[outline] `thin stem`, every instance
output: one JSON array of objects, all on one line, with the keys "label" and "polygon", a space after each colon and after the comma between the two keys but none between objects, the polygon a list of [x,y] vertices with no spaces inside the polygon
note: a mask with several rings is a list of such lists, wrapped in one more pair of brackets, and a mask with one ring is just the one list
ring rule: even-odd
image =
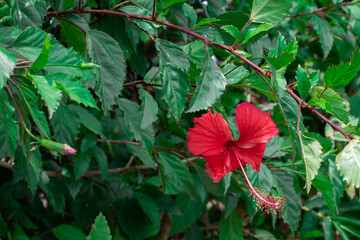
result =
[{"label": "thin stem", "polygon": [[263,80],[267,85],[273,94],[275,95],[275,94],[272,88],[263,75],[263,74],[255,70],[255,71]]},{"label": "thin stem", "polygon": [[16,66],[15,69],[28,68],[32,66],[30,65],[27,65],[23,66]]},{"label": "thin stem", "polygon": [[16,63],[16,66],[24,64],[34,63],[34,61],[23,61]]},{"label": "thin stem", "polygon": [[[86,30],[77,25],[71,21],[60,16],[54,16],[57,18],[62,21],[66,22],[76,27],[86,34]],[[82,2],[80,1],[79,1],[80,3]]]},{"label": "thin stem", "polygon": [[318,98],[320,99],[324,93],[325,93],[328,88],[327,86],[325,89],[324,87],[324,89],[321,93]]}]

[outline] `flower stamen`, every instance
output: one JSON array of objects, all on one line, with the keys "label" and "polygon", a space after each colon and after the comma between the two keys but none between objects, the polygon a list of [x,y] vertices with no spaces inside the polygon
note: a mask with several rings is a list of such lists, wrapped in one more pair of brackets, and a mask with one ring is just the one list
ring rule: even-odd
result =
[{"label": "flower stamen", "polygon": [[284,214],[286,213],[280,209],[284,207],[283,203],[288,201],[284,197],[282,198],[269,193],[259,189],[253,187],[249,180],[244,168],[236,152],[232,146],[232,149],[239,163],[240,167],[249,186],[251,191],[250,192],[249,196],[253,195],[253,201],[256,201],[256,205],[263,211],[265,210],[268,214],[271,210],[274,214],[280,211]]}]

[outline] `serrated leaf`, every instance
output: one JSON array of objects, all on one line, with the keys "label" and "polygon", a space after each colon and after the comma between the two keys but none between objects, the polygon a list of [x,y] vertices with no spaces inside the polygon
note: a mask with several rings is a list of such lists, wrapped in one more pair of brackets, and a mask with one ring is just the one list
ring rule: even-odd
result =
[{"label": "serrated leaf", "polygon": [[282,68],[286,67],[295,60],[295,58],[293,54],[288,52],[286,53],[279,55],[281,56],[271,57],[265,57],[266,60],[272,65],[273,65],[276,70],[278,70]]},{"label": "serrated leaf", "polygon": [[349,63],[341,63],[337,66],[332,66],[327,69],[324,76],[324,83],[325,87],[330,88],[338,88],[347,86],[357,75],[357,73],[360,68],[360,50],[356,45],[356,47]]},{"label": "serrated leaf", "polygon": [[226,64],[221,70],[225,77],[228,85],[240,83],[246,79],[249,75],[249,71],[242,66],[237,66],[231,63],[230,64]]},{"label": "serrated leaf", "polygon": [[360,140],[358,139],[354,139],[349,142],[345,147],[336,157],[336,165],[342,176],[344,180],[345,180],[350,184],[356,187],[360,187],[360,175],[358,174],[360,170]]},{"label": "serrated leaf", "polygon": [[12,45],[14,50],[29,60],[34,61],[37,59],[42,51],[46,36],[46,33],[40,29],[33,27],[29,27],[19,35],[17,39],[14,41]]},{"label": "serrated leaf", "polygon": [[111,236],[110,229],[109,227],[106,219],[100,211],[100,214],[96,217],[95,222],[91,231],[87,239],[90,240],[111,240]]},{"label": "serrated leaf", "polygon": [[54,235],[55,235],[58,240],[86,240],[86,235],[79,229],[71,225],[65,224],[63,224],[56,227],[52,230]]},{"label": "serrated leaf", "polygon": [[75,108],[78,113],[81,124],[82,124],[87,128],[93,132],[101,136],[102,139],[106,139],[105,135],[104,135],[101,123],[94,115],[85,109],[81,107],[78,106]]},{"label": "serrated leaf", "polygon": [[273,138],[266,144],[266,148],[263,156],[266,158],[266,157],[270,157],[275,158],[282,157],[286,155],[285,153],[280,150],[282,150],[281,147],[285,140],[285,139],[278,135]]},{"label": "serrated leaf", "polygon": [[53,114],[59,105],[60,103],[61,93],[55,82],[50,79],[46,79],[44,76],[36,75],[29,75],[29,77],[33,82],[33,83],[38,90],[38,92],[48,108],[49,114],[49,119],[51,119]]},{"label": "serrated leaf", "polygon": [[89,168],[91,160],[91,154],[88,152],[80,152],[73,156],[74,164],[74,172],[76,179],[80,179],[85,173]]},{"label": "serrated leaf", "polygon": [[185,16],[187,16],[189,18],[193,28],[195,27],[197,20],[197,14],[194,8],[186,3],[185,2],[182,6]]},{"label": "serrated leaf", "polygon": [[[324,87],[314,87],[315,91],[313,95],[311,100],[308,102],[310,105],[314,105],[320,107],[325,110],[325,111],[334,115],[340,120],[346,124],[350,122],[349,115],[349,104],[334,91],[335,90],[330,89],[326,89],[324,93]],[[317,97],[322,93],[321,99]]]},{"label": "serrated leaf", "polygon": [[312,14],[312,18],[314,23],[315,30],[316,30],[320,38],[320,43],[323,50],[323,56],[324,54],[323,62],[326,59],[333,45],[334,39],[331,32],[331,27],[329,23],[324,20],[320,17],[314,14]]},{"label": "serrated leaf", "polygon": [[220,28],[224,29],[227,33],[228,33],[234,37],[237,41],[239,43],[241,42],[241,38],[242,38],[239,28],[238,30],[235,26],[231,25],[226,25]]},{"label": "serrated leaf", "polygon": [[1,48],[0,49],[0,89],[2,89],[4,87],[7,80],[13,72],[17,59],[14,55],[5,49]]},{"label": "serrated leaf", "polygon": [[42,69],[46,64],[48,60],[49,54],[50,49],[51,51],[51,44],[47,36],[46,35],[43,47],[41,52],[39,56],[32,65],[31,68],[32,69]]},{"label": "serrated leaf", "polygon": [[287,14],[292,5],[293,1],[291,0],[254,0],[252,4],[252,11],[251,9],[250,19],[254,22],[272,23],[276,23],[282,20]]},{"label": "serrated leaf", "polygon": [[39,99],[34,92],[25,87],[19,86],[19,90],[26,105],[26,106],[30,113],[35,123],[39,129],[42,134],[43,135],[47,138],[50,139],[51,136],[50,131],[45,115],[42,111],[40,111],[38,107],[39,105]]},{"label": "serrated leaf", "polygon": [[149,34],[154,37],[158,37],[158,31],[155,25],[150,21],[143,20],[139,19],[133,19],[134,23],[141,29]]},{"label": "serrated leaf", "polygon": [[151,125],[146,128],[147,129],[142,129],[140,128],[141,118],[139,110],[139,105],[136,103],[124,98],[119,98],[117,102],[118,102],[119,108],[123,111],[126,125],[129,127],[136,140],[141,142],[144,149],[145,149],[149,152],[151,152],[153,147],[154,139],[154,133],[153,129]]},{"label": "serrated leaf", "polygon": [[66,22],[69,21],[80,27],[84,30],[86,31],[90,30],[90,29],[84,18],[81,17],[77,15],[73,15],[69,14],[70,15],[61,16],[68,21],[66,21],[62,20],[63,19],[58,19],[62,28],[61,32],[62,40],[68,45],[66,46],[72,47],[78,52],[82,54],[84,54],[86,50],[86,39],[85,32],[80,29],[72,24],[68,22]]},{"label": "serrated leaf", "polygon": [[14,20],[16,27],[17,27],[23,30],[29,26],[34,26],[39,27],[41,26],[43,22],[43,18],[45,17],[47,7],[45,2],[41,0],[35,0],[31,1],[23,0],[10,0],[11,15]]},{"label": "serrated leaf", "polygon": [[317,174],[319,170],[322,160],[320,156],[322,153],[322,147],[320,143],[315,139],[304,136],[300,130],[298,133],[301,147],[301,151],[302,159],[304,163],[306,172],[306,183],[305,187],[307,191],[308,194],[309,192],[311,187],[311,183]]},{"label": "serrated leaf", "polygon": [[157,103],[150,94],[146,91],[144,89],[142,85],[140,85],[139,88],[139,96],[142,102],[140,107],[141,119],[141,129],[145,129],[146,128],[153,123],[157,119],[158,107]]},{"label": "serrated leaf", "polygon": [[73,140],[77,135],[79,131],[80,125],[79,116],[78,118],[78,113],[68,105],[60,105],[59,107],[54,114],[54,115],[51,121],[51,124],[53,128],[54,132],[54,137],[56,141],[63,143],[67,143],[68,145],[72,145],[73,141]]},{"label": "serrated leaf", "polygon": [[87,35],[88,48],[89,54],[92,59],[92,62],[101,66],[100,68],[96,69],[96,75],[98,83],[95,90],[101,101],[102,102],[104,111],[107,112],[112,109],[112,105],[116,103],[117,96],[121,94],[123,83],[126,77],[126,66],[124,57],[123,52],[120,47],[118,43],[110,36],[103,32],[95,30],[90,30]]},{"label": "serrated leaf", "polygon": [[157,167],[156,166],[156,164],[152,157],[140,147],[138,146],[131,145],[127,145],[127,149],[133,154],[139,158],[144,164],[153,168]]},{"label": "serrated leaf", "polygon": [[173,68],[178,68],[184,71],[188,70],[190,66],[188,58],[185,52],[179,47],[175,44],[164,40],[158,39],[156,42],[156,47],[159,53],[160,63],[160,69],[164,68],[167,64],[167,66],[171,66]]},{"label": "serrated leaf", "polygon": [[[202,66],[203,59],[207,52],[206,48],[204,44],[201,40],[196,40],[194,41],[182,46],[182,49],[186,52],[189,59],[196,64],[197,68],[201,68]],[[211,55],[213,54],[211,48],[209,48],[208,51],[209,51],[209,55]]]},{"label": "serrated leaf", "polygon": [[138,202],[141,206],[144,212],[148,217],[153,224],[153,225],[157,226],[160,221],[160,215],[159,208],[153,198],[151,197],[147,194],[140,192],[135,192],[135,194],[134,195]]},{"label": "serrated leaf", "polygon": [[219,224],[219,239],[222,240],[232,239],[233,240],[240,240],[244,239],[244,237],[242,231],[243,226],[241,218],[239,214],[236,210],[231,213],[229,217],[222,219]]},{"label": "serrated leaf", "polygon": [[197,79],[197,88],[192,100],[189,110],[186,112],[193,112],[210,107],[221,95],[224,91],[226,87],[226,80],[223,74],[213,59],[207,54],[203,62],[203,66],[201,75]]},{"label": "serrated leaf", "polygon": [[246,33],[242,42],[246,43],[253,39],[254,38],[258,39],[257,35],[261,35],[262,36],[264,34],[260,34],[268,31],[276,26],[275,24],[260,24],[262,25],[258,25],[246,31]]},{"label": "serrated leaf", "polygon": [[107,179],[106,178],[108,175],[108,159],[104,151],[99,147],[95,145],[92,149],[93,156],[94,156],[96,160],[100,170],[102,174],[101,175],[103,179]]},{"label": "serrated leaf", "polygon": [[246,165],[246,170],[248,177],[250,181],[253,186],[259,189],[263,189],[265,192],[269,192],[273,186],[273,177],[271,172],[267,167],[266,165],[261,163],[260,168],[260,172],[257,171],[252,169],[250,165]]},{"label": "serrated leaf", "polygon": [[195,188],[193,179],[191,175],[190,174],[188,169],[180,159],[174,155],[167,153],[159,153],[159,156],[158,156],[160,167],[164,169],[164,173],[168,180],[174,187],[182,192],[184,192],[190,196],[195,196]]},{"label": "serrated leaf", "polygon": [[289,224],[292,232],[295,232],[298,227],[300,221],[301,211],[301,197],[299,193],[296,193],[293,183],[293,177],[286,173],[275,171],[274,176],[278,185],[278,191],[280,195],[286,197],[287,201],[282,209],[286,213],[281,215],[285,222]]},{"label": "serrated leaf", "polygon": [[53,74],[45,75],[46,79],[50,79],[54,81],[58,87],[74,101],[87,107],[91,107],[96,109],[99,110],[93,97],[90,92],[83,83],[79,80],[69,75],[60,73],[55,73],[57,74]]},{"label": "serrated leaf", "polygon": [[12,44],[16,39],[22,32],[22,31],[14,27],[1,27],[0,30],[0,35],[2,36],[0,40],[0,46],[3,47],[7,47],[12,45]]},{"label": "serrated leaf", "polygon": [[7,145],[9,150],[10,156],[13,157],[15,153],[16,148],[18,141],[18,131],[16,123],[14,119],[13,119],[15,111],[15,108],[10,104],[9,99],[6,92],[2,89],[0,91],[0,122],[2,123],[2,127],[5,134],[5,136],[6,144],[5,141],[2,143]]},{"label": "serrated leaf", "polygon": [[311,88],[311,81],[309,77],[306,73],[304,69],[299,65],[297,70],[297,74],[296,78],[298,82],[297,84],[298,86],[298,90],[301,98],[304,100],[306,99],[307,95]]}]

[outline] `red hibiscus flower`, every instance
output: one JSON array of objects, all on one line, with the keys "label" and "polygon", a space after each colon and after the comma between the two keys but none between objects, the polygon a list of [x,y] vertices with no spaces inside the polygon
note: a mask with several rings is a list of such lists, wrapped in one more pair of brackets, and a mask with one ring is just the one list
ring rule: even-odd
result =
[{"label": "red hibiscus flower", "polygon": [[259,206],[265,204],[264,208],[269,207],[273,210],[278,210],[282,205],[284,199],[256,190],[251,184],[242,165],[250,164],[253,170],[260,171],[261,160],[265,150],[266,144],[270,139],[277,135],[278,131],[275,124],[270,117],[270,113],[266,114],[252,105],[246,102],[238,105],[236,109],[236,113],[235,122],[239,131],[239,138],[236,140],[232,139],[232,135],[227,123],[219,113],[213,114],[209,112],[194,120],[195,127],[189,129],[188,136],[188,149],[195,155],[201,155],[207,161],[205,170],[213,180],[215,182],[219,182],[224,175],[240,167],[252,192],[257,199]]}]

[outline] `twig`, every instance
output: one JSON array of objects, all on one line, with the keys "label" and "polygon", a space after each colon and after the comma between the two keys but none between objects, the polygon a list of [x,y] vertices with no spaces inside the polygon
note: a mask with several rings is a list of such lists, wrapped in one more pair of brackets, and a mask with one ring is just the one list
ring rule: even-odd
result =
[{"label": "twig", "polygon": [[155,2],[153,4],[152,19],[155,20],[156,20],[156,0],[152,1]]},{"label": "twig", "polygon": [[300,13],[292,15],[287,16],[284,18],[298,18],[296,17],[301,16],[308,15],[316,13],[321,12],[328,9],[337,8],[353,4],[357,3],[359,1],[351,1],[353,2],[348,2],[341,4],[340,4],[336,6],[328,6],[317,9],[307,12]]}]

